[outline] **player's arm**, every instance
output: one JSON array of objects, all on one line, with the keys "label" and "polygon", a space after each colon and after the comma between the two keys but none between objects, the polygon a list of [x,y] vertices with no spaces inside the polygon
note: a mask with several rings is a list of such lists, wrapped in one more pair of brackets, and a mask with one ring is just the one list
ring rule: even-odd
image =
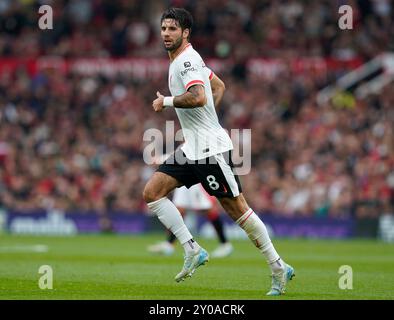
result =
[{"label": "player's arm", "polygon": [[221,102],[226,88],[224,82],[215,74],[214,73],[210,81],[214,102],[215,108],[217,108],[220,103]]},{"label": "player's arm", "polygon": [[[191,108],[202,107],[206,104],[207,100],[205,93],[205,90],[203,86],[199,84],[196,84],[189,87],[187,91],[183,94],[178,96],[172,97],[164,97],[158,90],[157,94],[157,98],[153,101],[152,105],[155,111],[159,112],[163,110],[165,106],[171,105],[177,108]],[[170,99],[170,102],[166,101],[166,99]]]},{"label": "player's arm", "polygon": [[188,88],[188,90],[184,94],[177,96],[175,96],[173,101],[174,107],[179,108],[189,108],[202,107],[206,105],[207,99],[205,93],[205,88],[201,85],[197,84]]},{"label": "player's arm", "polygon": [[171,96],[165,97],[158,92],[157,93],[157,99],[154,100],[152,105],[155,111],[158,112],[162,111],[165,107],[186,108],[193,108],[204,107],[208,101],[205,93],[203,72],[201,62],[196,61],[196,57],[188,56],[186,60],[179,63],[178,69],[174,73],[181,82],[185,89],[185,93],[177,96]]}]

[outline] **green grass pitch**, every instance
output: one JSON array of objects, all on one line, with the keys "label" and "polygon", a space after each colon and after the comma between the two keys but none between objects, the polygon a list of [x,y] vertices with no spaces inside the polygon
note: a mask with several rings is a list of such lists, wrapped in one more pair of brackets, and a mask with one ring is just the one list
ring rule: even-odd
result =
[{"label": "green grass pitch", "polygon": [[[263,258],[250,242],[246,240],[233,241],[235,249],[230,257],[222,259],[210,259],[208,264],[199,268],[192,277],[181,283],[175,283],[174,278],[175,274],[180,271],[183,261],[183,249],[178,245],[175,255],[168,257],[151,255],[146,250],[147,245],[163,239],[163,233],[137,236],[94,235],[81,235],[73,237],[52,237],[0,235],[0,299],[84,299],[179,300],[185,299],[192,300],[206,299],[210,300],[307,299],[394,299],[394,245],[375,241],[359,240],[338,241],[330,240],[274,239],[274,244],[284,259],[296,268],[296,277],[290,282],[285,296],[270,298],[264,296],[270,286],[269,270]],[[40,276],[38,270],[41,265],[51,265],[53,272],[53,290],[40,290],[38,284]],[[338,271],[341,265],[348,265],[352,267],[353,275],[353,290],[341,290],[338,285],[341,275]],[[213,250],[217,244],[216,240],[197,239],[207,250]],[[33,251],[36,245],[47,245],[48,251]]]}]

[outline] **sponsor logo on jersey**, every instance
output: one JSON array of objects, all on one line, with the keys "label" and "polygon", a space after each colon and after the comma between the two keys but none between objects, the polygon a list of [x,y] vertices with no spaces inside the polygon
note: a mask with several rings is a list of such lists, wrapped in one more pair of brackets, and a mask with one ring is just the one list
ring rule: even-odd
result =
[{"label": "sponsor logo on jersey", "polygon": [[184,67],[186,68],[191,67],[191,63],[187,61],[188,62],[184,62]]},{"label": "sponsor logo on jersey", "polygon": [[186,74],[190,71],[197,71],[197,69],[193,67],[189,67],[191,68],[188,68],[183,71],[181,71],[181,76],[187,75]]}]

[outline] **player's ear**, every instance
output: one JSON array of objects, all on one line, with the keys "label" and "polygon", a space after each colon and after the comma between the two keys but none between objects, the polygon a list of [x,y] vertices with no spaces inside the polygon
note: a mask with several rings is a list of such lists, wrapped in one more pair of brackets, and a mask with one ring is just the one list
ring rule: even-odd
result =
[{"label": "player's ear", "polygon": [[190,29],[187,28],[183,30],[183,38],[188,39],[190,34]]}]

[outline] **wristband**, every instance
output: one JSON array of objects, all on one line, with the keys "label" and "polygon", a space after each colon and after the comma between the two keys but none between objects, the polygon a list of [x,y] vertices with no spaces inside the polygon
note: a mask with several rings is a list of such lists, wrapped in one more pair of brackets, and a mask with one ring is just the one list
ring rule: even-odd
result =
[{"label": "wristband", "polygon": [[164,97],[163,104],[164,107],[174,107],[174,97],[172,96],[168,96],[170,97]]}]

